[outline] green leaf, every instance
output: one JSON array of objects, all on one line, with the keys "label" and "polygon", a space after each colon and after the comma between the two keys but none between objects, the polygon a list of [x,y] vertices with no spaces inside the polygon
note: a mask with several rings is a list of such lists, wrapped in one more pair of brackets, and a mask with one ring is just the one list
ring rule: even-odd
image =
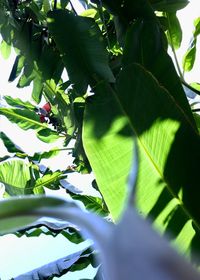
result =
[{"label": "green leaf", "polygon": [[169,42],[175,49],[181,48],[180,47],[182,40],[182,32],[180,24],[178,19],[176,15],[176,13],[167,13],[168,27],[167,34]]},{"label": "green leaf", "polygon": [[[66,206],[66,201],[57,198],[41,196],[27,196],[22,198],[18,197],[19,198],[14,198],[6,199],[0,202],[0,221],[1,219],[0,228],[0,235],[8,233],[14,232],[20,229],[23,229],[35,222],[43,215],[37,214],[30,217],[29,212],[47,207],[54,208],[59,207]],[[67,205],[73,205],[69,202]]]},{"label": "green leaf", "polygon": [[0,182],[4,184],[5,186],[5,190],[8,194],[12,196],[16,195],[29,194],[33,193],[33,187],[30,187],[28,182],[31,180],[30,167],[21,160],[10,160],[12,161],[7,161],[0,164]]},{"label": "green leaf", "polygon": [[8,59],[11,53],[11,47],[10,45],[5,42],[7,41],[2,40],[0,47],[0,51],[4,59]]},{"label": "green leaf", "polygon": [[189,2],[188,0],[151,0],[152,5],[154,9],[154,10],[168,12],[176,12],[176,11],[181,9],[187,6]]},{"label": "green leaf", "polygon": [[46,174],[42,177],[37,179],[35,183],[35,184],[34,188],[43,187],[47,187],[51,189],[58,189],[57,184],[58,184],[60,179],[64,177],[63,173],[59,171],[57,171],[53,173]]},{"label": "green leaf", "polygon": [[194,65],[196,57],[197,47],[197,38],[200,33],[200,18],[197,18],[194,22],[194,26],[195,28],[193,32],[193,37],[191,41],[190,45],[186,53],[183,58],[183,67],[184,71],[191,71]]},{"label": "green leaf", "polygon": [[7,136],[4,132],[0,132],[0,138],[3,142],[5,146],[9,153],[18,153],[16,152],[22,153],[23,151],[23,150],[15,145],[14,142],[13,143],[9,137],[7,137]]},{"label": "green leaf", "polygon": [[196,40],[195,38],[192,42],[191,46],[190,47],[186,53],[183,58],[183,67],[184,71],[191,71],[194,65],[194,64],[196,57]]},{"label": "green leaf", "polygon": [[[74,15],[62,10],[56,10],[49,13],[48,24],[49,29],[63,58],[63,61],[66,67],[71,82],[74,83],[76,88],[80,94],[85,94],[88,84],[104,79],[109,82],[114,82],[115,79],[108,65],[108,61],[106,51],[103,45],[103,39],[97,25],[93,19]],[[65,28],[60,28],[60,26],[65,26]]]},{"label": "green leaf", "polygon": [[[63,258],[57,260],[53,262],[47,264],[41,267],[35,269],[31,271],[13,278],[14,280],[27,279],[34,279],[36,275],[39,275],[40,279],[52,279],[55,277],[60,277],[64,275],[69,271],[75,271],[83,269],[88,266],[91,262],[90,260],[91,256],[90,257],[91,253],[89,255],[87,249],[87,248],[69,255]],[[82,265],[82,267],[80,267],[80,262]]]},{"label": "green leaf", "polygon": [[67,191],[74,200],[77,200],[82,202],[87,210],[88,210],[102,216],[106,216],[108,215],[108,211],[106,211],[106,209],[102,199],[101,198],[87,195],[77,194],[73,193],[69,191]]},{"label": "green leaf", "polygon": [[122,212],[126,198],[126,181],[131,165],[133,142],[132,133],[128,124],[127,118],[121,113],[121,109],[119,105],[116,101],[110,88],[104,83],[100,83],[95,89],[95,96],[88,99],[86,104],[83,127],[83,145],[96,179],[100,191],[107,205],[113,219],[116,220]]},{"label": "green leaf", "polygon": [[60,137],[58,133],[58,132],[52,130],[48,128],[44,128],[46,129],[39,130],[36,135],[37,135],[38,138],[42,141],[47,143],[51,143],[59,139]]},{"label": "green leaf", "polygon": [[36,129],[47,128],[47,125],[43,123],[41,123],[39,117],[36,113],[26,109],[16,109],[4,108],[0,108],[0,114],[6,116],[11,122],[15,123],[21,128],[25,130],[32,129]]},{"label": "green leaf", "polygon": [[[137,64],[132,64],[123,70],[120,75],[116,94],[107,84],[99,84],[95,91],[95,96],[89,99],[86,106],[83,133],[84,148],[95,175],[100,190],[114,220],[118,218],[122,211],[126,197],[126,182],[130,167],[132,151],[132,139],[127,136],[135,135],[139,143],[139,171],[136,200],[140,212],[146,215],[150,215],[156,220],[157,224],[162,231],[169,230],[178,237],[177,243],[181,244],[181,240],[188,239],[183,250],[186,250],[191,243],[194,235],[194,231],[191,225],[184,226],[191,218],[198,229],[200,222],[200,215],[198,205],[199,191],[197,185],[198,164],[200,155],[199,137],[188,118],[167,91],[157,83],[154,77]],[[188,143],[191,151],[186,152]],[[196,229],[195,236],[200,238]]]},{"label": "green leaf", "polygon": [[48,159],[55,156],[59,154],[60,150],[61,149],[56,148],[52,149],[52,150],[41,153],[35,153],[31,158],[30,156],[31,160],[39,162],[43,159]]},{"label": "green leaf", "polygon": [[187,115],[195,129],[195,124],[193,116],[178,75],[176,71],[173,63],[165,48],[165,36],[158,23],[156,19],[145,20],[139,19],[130,26],[127,32],[123,58],[123,66],[127,66],[133,63],[138,63],[142,65],[155,76],[159,83],[169,91],[170,95],[175,99],[178,104]]},{"label": "green leaf", "polygon": [[195,18],[194,24],[195,28],[194,35],[196,38],[200,33],[200,18],[199,16],[196,20]]},{"label": "green leaf", "polygon": [[56,92],[56,95],[54,101],[55,106],[56,104],[57,110],[57,116],[61,122],[63,127],[65,131],[68,135],[73,135],[73,134],[75,130],[75,124],[73,108],[68,95],[61,90],[60,90]]},{"label": "green leaf", "polygon": [[43,83],[40,79],[35,78],[33,81],[33,84],[32,97],[35,102],[38,103],[40,102],[42,97]]},{"label": "green leaf", "polygon": [[22,69],[24,66],[25,57],[20,55],[17,55],[12,68],[8,81],[11,82],[15,80],[19,75],[21,73]]},{"label": "green leaf", "polygon": [[195,113],[194,112],[194,116],[197,126],[197,127],[200,133],[200,115]]},{"label": "green leaf", "polygon": [[25,109],[34,110],[35,108],[34,104],[33,106],[29,101],[24,101],[19,98],[14,98],[10,96],[4,96],[4,98],[9,105],[11,106],[20,108]]}]

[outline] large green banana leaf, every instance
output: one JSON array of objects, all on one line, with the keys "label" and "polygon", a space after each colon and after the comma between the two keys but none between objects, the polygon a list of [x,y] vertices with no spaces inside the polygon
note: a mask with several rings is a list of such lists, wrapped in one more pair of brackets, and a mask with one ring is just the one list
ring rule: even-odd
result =
[{"label": "large green banana leaf", "polygon": [[[183,251],[185,251],[191,243],[193,238],[198,238],[200,221],[198,174],[198,163],[200,159],[200,143],[198,134],[187,116],[167,90],[163,88],[153,76],[138,64],[132,64],[122,70],[115,90],[105,83],[100,83],[95,90],[95,96],[88,99],[85,113],[83,133],[83,141],[85,150],[96,177],[97,183],[114,220],[118,219],[124,206],[126,198],[126,182],[131,163],[132,147],[132,135],[138,139],[140,157],[136,201],[139,211],[144,215],[149,215],[155,219],[159,228],[163,231],[170,231],[178,236],[177,242],[185,240]],[[192,221],[194,229],[191,225]]]},{"label": "large green banana leaf", "polygon": [[92,81],[103,79],[113,83],[115,79],[108,65],[107,53],[104,47],[102,35],[97,25],[93,19],[74,15],[62,10],[56,10],[49,13],[48,24],[49,29],[54,39],[59,50],[62,55],[63,61],[67,69],[69,77],[72,83],[74,83],[76,88],[79,93],[85,94],[88,84]]}]

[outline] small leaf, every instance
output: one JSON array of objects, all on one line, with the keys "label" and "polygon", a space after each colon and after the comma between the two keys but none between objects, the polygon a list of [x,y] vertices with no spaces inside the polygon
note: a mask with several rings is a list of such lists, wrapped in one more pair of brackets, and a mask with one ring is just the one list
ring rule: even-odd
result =
[{"label": "small leaf", "polygon": [[4,96],[4,98],[9,105],[15,107],[22,108],[20,109],[25,109],[34,110],[35,108],[34,104],[33,106],[29,101],[24,101],[19,98],[14,98],[10,96]]},{"label": "small leaf", "polygon": [[0,164],[0,182],[4,184],[5,186],[5,190],[8,194],[12,196],[16,195],[29,194],[33,193],[33,188],[32,188],[28,186],[28,182],[31,180],[30,167],[21,160],[9,160],[11,161],[7,161]]},{"label": "small leaf", "polygon": [[191,46],[186,53],[183,59],[183,67],[184,71],[191,71],[194,65],[194,64],[196,57],[196,39],[194,39],[191,45]]},{"label": "small leaf", "polygon": [[58,189],[60,188],[55,185],[59,184],[59,180],[64,177],[63,173],[59,171],[57,171],[53,173],[46,174],[42,177],[37,179],[35,183],[34,189],[35,188],[42,187],[47,187],[51,189]]},{"label": "small leaf", "polygon": [[14,144],[8,136],[7,138],[7,136],[4,132],[0,132],[0,138],[3,142],[5,146],[9,153],[18,153],[16,152],[22,153],[23,151],[22,149]]},{"label": "small leaf", "polygon": [[44,128],[46,129],[39,130],[37,133],[37,137],[42,141],[47,143],[51,143],[59,139],[60,137],[58,133],[58,132],[52,130],[48,128]]},{"label": "small leaf", "polygon": [[13,65],[10,75],[8,81],[11,82],[15,80],[17,76],[17,67],[18,69],[19,56],[16,56],[16,58]]},{"label": "small leaf", "polygon": [[176,13],[167,13],[168,27],[167,35],[168,37],[169,43],[176,49],[180,48],[180,47],[182,40],[182,32],[180,24],[178,19],[176,15]]},{"label": "small leaf", "polygon": [[52,150],[41,153],[36,153],[31,157],[30,157],[32,161],[36,161],[39,162],[43,159],[48,159],[54,156],[59,155],[57,154],[61,151],[57,148],[56,148],[52,149]]},{"label": "small leaf", "polygon": [[33,85],[32,96],[33,100],[38,104],[41,100],[43,87],[43,82],[39,79],[35,78],[33,81]]},{"label": "small leaf", "polygon": [[108,211],[105,206],[102,199],[101,198],[87,195],[75,194],[71,192],[68,191],[68,192],[72,198],[72,199],[77,200],[82,202],[87,210],[91,210],[90,211],[102,216],[106,216],[108,215]]},{"label": "small leaf", "polygon": [[200,34],[200,17],[198,17],[194,22],[195,29],[194,34],[195,38],[196,37]]},{"label": "small leaf", "polygon": [[5,42],[7,41],[2,40],[0,47],[0,51],[4,59],[8,59],[11,53],[11,47],[10,45]]}]

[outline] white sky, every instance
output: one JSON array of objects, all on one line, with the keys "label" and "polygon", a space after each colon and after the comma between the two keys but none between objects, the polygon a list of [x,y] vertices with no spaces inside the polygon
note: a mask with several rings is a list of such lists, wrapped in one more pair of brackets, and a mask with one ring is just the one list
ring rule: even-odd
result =
[{"label": "white sky", "polygon": [[[13,235],[7,235],[9,236],[0,237],[0,280],[7,280],[12,277],[28,271],[59,258],[63,257],[76,250],[75,245],[71,245],[64,237],[53,238],[48,236],[43,235],[37,238],[28,238],[23,237],[19,239]],[[31,154],[37,151],[46,150],[56,146],[56,144],[46,144],[40,141],[34,136],[32,131],[24,131],[18,128],[18,126],[10,123],[5,117],[0,116],[0,131],[4,131],[10,138],[14,140],[17,145],[22,147],[27,153]],[[0,55],[0,68],[1,72],[0,79],[0,96],[9,95],[23,99],[30,100],[30,89],[26,88],[20,90],[16,88],[16,83],[9,83],[7,82],[15,57],[14,51],[6,62]],[[200,16],[199,9],[199,0],[191,0],[190,6],[178,12],[178,16],[180,17],[184,36],[182,46],[177,52],[178,57],[181,65],[182,58],[186,51],[190,40],[193,28],[193,20]],[[48,163],[51,167],[54,170],[68,166],[71,162],[71,158],[61,153],[58,157],[52,161]],[[193,70],[185,76],[188,82],[200,82],[200,75],[199,52],[198,55],[197,62],[195,65]],[[85,176],[85,181],[77,177],[74,178],[74,182],[78,187],[82,181],[82,189],[89,184],[91,180],[89,177]],[[71,274],[69,278],[65,276],[59,279],[67,279],[71,280],[80,279],[80,275],[73,278]],[[5,150],[0,140],[0,154],[3,155]],[[88,278],[88,273],[86,270],[85,275],[81,274],[81,278]]]}]

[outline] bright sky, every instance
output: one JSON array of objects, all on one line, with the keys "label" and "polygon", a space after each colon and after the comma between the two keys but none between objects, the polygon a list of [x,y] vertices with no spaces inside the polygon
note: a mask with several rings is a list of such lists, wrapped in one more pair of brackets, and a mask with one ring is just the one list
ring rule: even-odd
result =
[{"label": "bright sky", "polygon": [[[23,237],[19,239],[13,235],[7,235],[9,236],[0,237],[0,279],[5,280],[31,270],[42,265],[67,255],[77,250],[75,245],[71,244],[63,237],[59,237],[55,238],[47,236],[42,236],[35,238],[29,238]],[[0,131],[4,131],[10,138],[14,140],[17,145],[22,147],[27,153],[31,154],[37,151],[48,150],[58,144],[53,143],[51,145],[43,143],[36,138],[31,130],[25,132],[17,127],[19,126],[10,123],[5,117],[0,116]],[[14,51],[6,62],[0,55],[0,67],[1,71],[0,80],[0,96],[9,95],[23,99],[30,100],[30,89],[26,88],[20,90],[16,88],[16,83],[9,83],[7,82],[15,57]],[[199,11],[199,0],[191,0],[191,4],[185,9],[177,13],[180,18],[184,36],[182,46],[177,52],[179,58],[180,64],[184,53],[186,52],[191,36],[193,28],[193,20],[200,16]],[[44,163],[51,166],[52,170],[61,169],[71,164],[71,157],[64,155],[63,152],[57,158],[52,161]],[[200,64],[196,63],[192,72],[185,75],[188,82],[200,82]],[[85,180],[75,177],[74,177],[72,182],[83,189],[91,182],[91,178],[85,175]],[[69,275],[69,277],[65,276],[59,279],[77,280],[81,278],[88,278],[90,269],[83,274],[75,276]],[[0,150],[1,156],[4,155],[5,149],[0,140]]]}]

